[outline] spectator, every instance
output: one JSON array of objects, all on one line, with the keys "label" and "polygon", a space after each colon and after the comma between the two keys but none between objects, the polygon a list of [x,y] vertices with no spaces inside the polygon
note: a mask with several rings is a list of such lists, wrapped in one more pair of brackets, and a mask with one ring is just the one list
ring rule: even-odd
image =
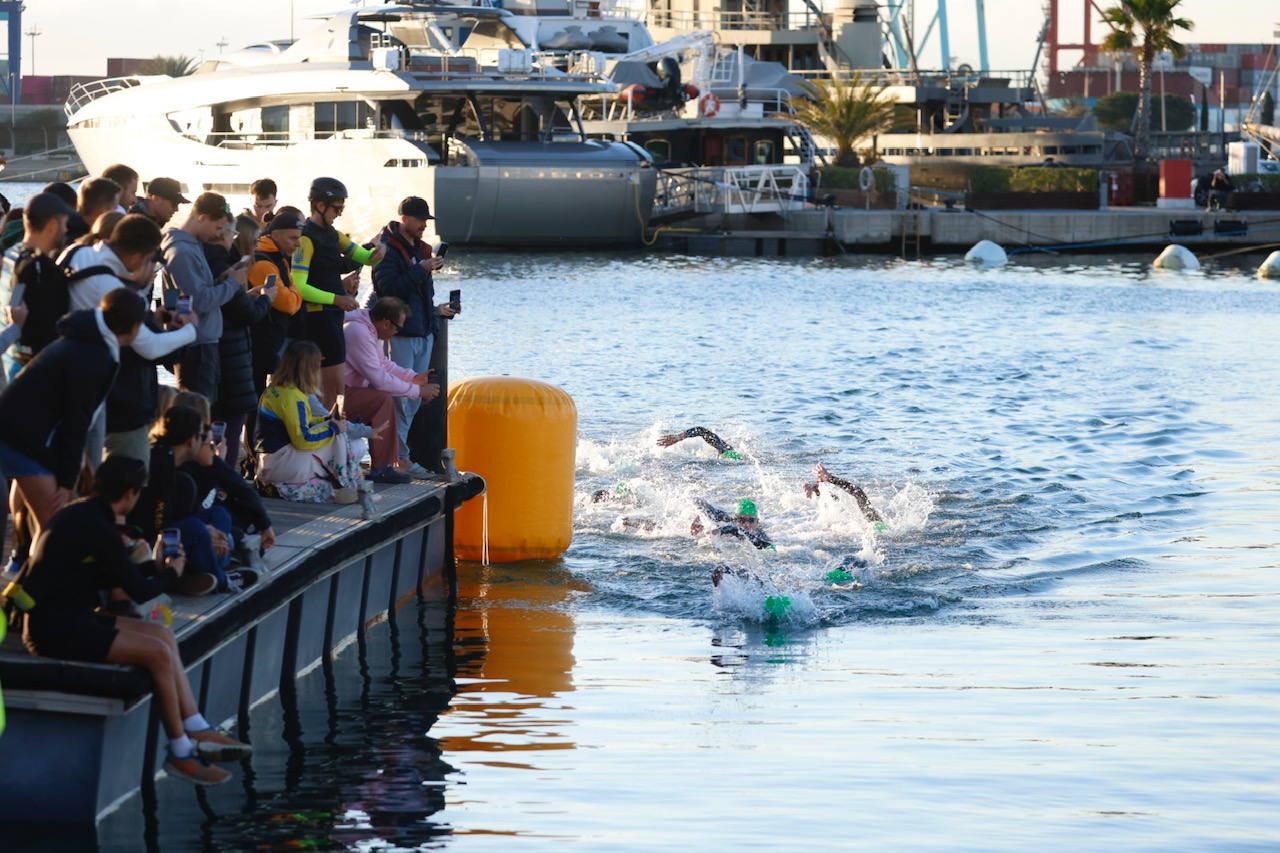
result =
[{"label": "spectator", "polygon": [[163,274],[164,288],[178,290],[189,299],[199,327],[196,343],[185,347],[176,375],[181,388],[201,393],[215,401],[219,382],[218,342],[223,330],[221,307],[242,291],[247,265],[232,267],[222,278],[214,279],[200,243],[213,240],[230,217],[230,211],[222,195],[204,192],[195,202],[187,220],[181,228],[171,228],[165,231],[162,247],[166,264]]},{"label": "spectator", "polygon": [[21,520],[38,534],[48,523],[53,514],[69,502],[82,465],[86,437],[96,411],[103,404],[117,372],[120,348],[127,346],[137,337],[147,310],[141,297],[126,288],[112,290],[93,311],[73,311],[58,322],[59,339],[45,347],[0,395],[0,471],[14,482],[12,506],[25,517]]},{"label": "spectator", "polygon": [[23,217],[24,211],[22,207],[14,207],[9,210],[0,221],[0,252],[6,251],[21,240],[24,232],[23,223]]},{"label": "spectator", "polygon": [[102,176],[115,182],[120,188],[120,195],[117,209],[122,213],[128,213],[138,202],[137,192],[139,183],[139,176],[136,170],[126,164],[114,164],[103,171]]},{"label": "spectator", "polygon": [[116,209],[102,214],[96,219],[90,231],[75,241],[75,245],[82,246],[91,246],[109,239],[116,225],[128,214]]},{"label": "spectator", "polygon": [[76,227],[69,229],[67,238],[69,242],[75,242],[88,234],[99,216],[118,207],[120,186],[108,178],[92,178],[83,182],[80,187],[77,208],[80,220]]},{"label": "spectator", "polygon": [[359,269],[361,265],[376,265],[382,258],[386,248],[380,245],[371,250],[358,246],[347,235],[336,231],[333,224],[343,211],[348,194],[345,186],[334,178],[317,178],[312,184],[309,196],[311,215],[304,225],[298,248],[294,253],[291,269],[292,278],[304,300],[303,313],[296,336],[316,343],[322,353],[322,400],[326,408],[333,408],[344,386],[345,341],[342,328],[343,312],[357,309],[359,305],[354,297],[359,285]]},{"label": "spectator", "polygon": [[233,591],[226,573],[232,548],[230,515],[221,507],[204,505],[195,480],[183,468],[192,460],[203,466],[211,465],[215,455],[208,426],[195,409],[176,405],[165,413],[153,437],[150,452],[149,481],[127,521],[142,530],[144,538],[149,539],[165,528],[181,529],[188,560],[187,573],[177,588],[179,593],[197,596],[215,591]]},{"label": "spectator", "polygon": [[237,760],[250,756],[251,748],[210,727],[198,709],[175,639],[170,629],[141,620],[117,617],[95,610],[104,591],[122,588],[134,601],[144,602],[174,587],[184,575],[187,559],[180,547],[175,555],[164,555],[160,541],[155,545],[161,559],[135,563],[116,525],[117,518],[131,513],[148,478],[145,470],[137,460],[112,459],[100,467],[94,479],[92,495],[61,510],[50,520],[48,530],[35,544],[32,557],[19,580],[35,603],[25,618],[24,641],[31,653],[56,658],[143,666],[151,673],[160,719],[169,740],[166,771],[202,786],[226,781],[230,775],[225,769],[212,766],[208,760]]},{"label": "spectator", "polygon": [[[249,413],[257,408],[259,396],[254,386],[252,329],[267,318],[276,290],[265,285],[246,292],[241,288],[221,309],[223,332],[218,344],[219,358],[219,381],[216,400],[212,405],[213,416],[226,424],[225,460],[233,466],[238,465],[241,447],[241,436]],[[239,250],[228,250],[243,234],[235,225],[228,222],[229,227],[221,231],[222,243],[204,243],[207,256],[221,254],[227,267],[232,257],[240,258]],[[256,221],[250,219],[246,223],[253,228],[250,244],[256,241]],[[212,258],[209,266],[217,275]]]},{"label": "spectator", "polygon": [[132,213],[139,213],[150,218],[162,229],[167,225],[181,205],[190,203],[181,190],[181,186],[175,179],[161,177],[151,180],[147,186],[146,198],[138,201],[130,211]]},{"label": "spectator", "polygon": [[[97,466],[104,448],[109,455],[126,455],[146,463],[149,457],[147,431],[154,417],[158,388],[157,365],[173,353],[197,340],[197,329],[191,323],[165,332],[164,320],[183,323],[186,319],[149,313],[137,337],[121,355],[120,369],[103,414],[96,419],[85,446],[90,466]],[[107,293],[123,285],[138,292],[150,287],[154,269],[153,259],[161,238],[159,227],[144,216],[132,214],[121,219],[106,242],[68,249],[62,260],[68,275],[71,309],[91,307]]]},{"label": "spectator", "polygon": [[253,182],[250,189],[253,201],[252,207],[245,210],[243,214],[255,220],[261,227],[265,227],[274,217],[277,203],[278,189],[275,181],[269,178],[263,178]]},{"label": "spectator", "polygon": [[386,425],[384,433],[371,442],[372,469],[368,477],[375,482],[394,484],[411,482],[412,476],[396,470],[398,454],[397,412],[392,400],[410,396],[430,401],[439,395],[439,385],[430,382],[427,370],[416,374],[410,369],[398,366],[385,355],[382,342],[392,338],[405,324],[409,311],[404,302],[394,297],[385,297],[378,300],[371,309],[349,312],[344,328],[347,350],[344,414],[346,418],[370,424],[375,427]]},{"label": "spectator", "polygon": [[[23,301],[28,313],[17,343],[4,353],[4,373],[10,380],[46,346],[57,338],[56,326],[60,318],[68,312],[70,304],[65,274],[55,261],[64,241],[68,219],[73,212],[57,195],[41,193],[30,199],[21,216],[25,230],[23,240],[5,253],[5,267],[11,260],[13,264],[12,282],[23,285]],[[7,288],[0,296],[6,305],[12,302],[12,288]]]},{"label": "spectator", "polygon": [[[425,374],[430,365],[438,315],[451,318],[455,313],[447,303],[435,305],[432,273],[443,267],[443,259],[431,257],[431,249],[421,239],[428,222],[434,218],[426,201],[417,197],[407,197],[399,206],[400,220],[390,222],[379,237],[388,248],[387,255],[373,271],[374,292],[369,301],[385,297],[395,297],[406,303],[409,310],[408,320],[389,342],[391,361],[415,374]],[[409,429],[421,404],[421,397],[399,396],[396,399],[399,467],[414,477],[427,478],[432,474],[417,463],[411,462],[408,443]]]},{"label": "spectator", "polygon": [[53,182],[46,185],[40,192],[45,193],[51,193],[59,197],[73,211],[68,220],[67,242],[73,241],[88,231],[88,224],[84,222],[83,218],[76,209],[78,207],[79,201],[76,191],[65,182]]},{"label": "spectator", "polygon": [[263,226],[257,219],[241,213],[234,220],[235,237],[233,243],[229,248],[233,257],[237,261],[247,257],[251,257],[254,252]]},{"label": "spectator", "polygon": [[359,462],[364,453],[358,442],[348,442],[348,423],[332,414],[316,414],[309,398],[320,393],[322,355],[318,347],[310,341],[294,341],[286,350],[259,405],[255,446],[258,456],[257,480],[286,500],[317,503],[332,502],[351,503],[358,499],[357,487],[361,479]]}]

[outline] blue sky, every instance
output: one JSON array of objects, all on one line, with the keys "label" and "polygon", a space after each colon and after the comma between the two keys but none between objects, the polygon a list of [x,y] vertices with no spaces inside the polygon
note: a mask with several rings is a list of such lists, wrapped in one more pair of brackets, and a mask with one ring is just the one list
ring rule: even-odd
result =
[{"label": "blue sky", "polygon": [[[107,56],[150,56],[158,53],[217,54],[217,42],[225,38],[233,48],[247,43],[288,36],[291,4],[302,26],[302,16],[345,6],[342,0],[248,0],[219,0],[213,3],[176,0],[161,5],[154,0],[30,0],[24,23],[24,31],[34,23],[44,34],[36,40],[36,73],[102,75]],[[1273,0],[1183,0],[1184,15],[1197,23],[1191,41],[1275,42],[1272,29],[1280,17],[1280,5]],[[989,48],[993,68],[1025,68],[1030,66],[1043,17],[1042,0],[986,0]],[[977,51],[974,0],[948,0],[953,56],[976,65]],[[1063,37],[1078,37],[1081,16],[1079,0],[1063,0]],[[938,50],[930,45],[921,64],[930,68],[938,64]],[[921,17],[937,0],[916,0]],[[23,73],[31,73],[30,55],[23,61]],[[24,50],[29,50],[31,39],[24,39]]]}]

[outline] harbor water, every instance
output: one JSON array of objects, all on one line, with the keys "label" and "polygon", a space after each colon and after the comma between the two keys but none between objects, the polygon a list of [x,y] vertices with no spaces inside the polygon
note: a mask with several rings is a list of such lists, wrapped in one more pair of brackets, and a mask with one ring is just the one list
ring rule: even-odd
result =
[{"label": "harbor water", "polygon": [[[463,288],[464,312],[451,329],[452,378],[505,372],[554,382],[573,394],[580,410],[575,544],[560,562],[460,567],[457,609],[433,594],[300,683],[297,696],[255,709],[248,730],[257,752],[223,788],[198,793],[169,778],[91,831],[40,830],[39,850],[357,850],[954,849],[1023,850],[1051,838],[1077,849],[1275,849],[1280,843],[1280,605],[1280,452],[1277,448],[1280,300],[1275,284],[1253,280],[1249,259],[1191,274],[1155,274],[1144,259],[1038,257],[986,272],[946,259],[910,263],[882,257],[804,260],[716,259],[641,254],[482,253],[456,249],[437,289]],[[690,538],[695,497],[732,510],[740,498],[754,499],[777,550],[758,552],[739,540]],[[888,524],[879,531],[829,489],[809,500],[801,487],[817,462],[863,487]],[[659,449],[658,435],[698,425],[717,430],[745,459],[722,460],[698,439]],[[711,585],[712,568],[746,568],[761,580]],[[823,575],[857,556],[859,583],[832,584]],[[770,596],[790,602],[780,620],[764,606]]]}]

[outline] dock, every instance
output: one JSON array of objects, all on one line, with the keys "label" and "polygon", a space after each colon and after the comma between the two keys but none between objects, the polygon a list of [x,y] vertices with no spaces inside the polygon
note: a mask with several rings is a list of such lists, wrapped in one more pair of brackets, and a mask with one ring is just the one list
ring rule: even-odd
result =
[{"label": "dock", "polygon": [[[484,482],[466,473],[455,480],[377,488],[376,518],[363,519],[360,505],[318,505],[268,501],[278,543],[265,554],[265,570],[258,583],[241,593],[172,598],[173,626],[199,707],[214,726],[230,727],[246,719],[250,709],[290,692],[294,681],[357,642],[367,628],[387,619],[430,584],[453,584],[452,511],[484,490]],[[164,734],[151,703],[149,674],[140,668],[45,659],[29,655],[12,634],[0,648],[0,678],[9,720],[0,757],[0,822],[47,821],[93,823],[152,790],[165,758]]]}]

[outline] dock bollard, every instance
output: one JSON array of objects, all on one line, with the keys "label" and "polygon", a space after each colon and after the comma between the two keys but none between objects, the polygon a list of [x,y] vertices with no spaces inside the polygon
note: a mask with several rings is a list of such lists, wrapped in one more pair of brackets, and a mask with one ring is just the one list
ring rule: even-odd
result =
[{"label": "dock bollard", "polygon": [[1280,251],[1274,251],[1263,262],[1258,269],[1257,273],[1257,277],[1263,279],[1280,279]]},{"label": "dock bollard", "polygon": [[998,244],[989,240],[981,240],[972,247],[964,257],[965,261],[980,267],[995,267],[1007,264],[1008,256],[1004,249]]},{"label": "dock bollard", "polygon": [[1179,244],[1169,244],[1152,263],[1152,267],[1157,269],[1193,271],[1199,270],[1201,266],[1199,261],[1195,254],[1185,247]]}]

